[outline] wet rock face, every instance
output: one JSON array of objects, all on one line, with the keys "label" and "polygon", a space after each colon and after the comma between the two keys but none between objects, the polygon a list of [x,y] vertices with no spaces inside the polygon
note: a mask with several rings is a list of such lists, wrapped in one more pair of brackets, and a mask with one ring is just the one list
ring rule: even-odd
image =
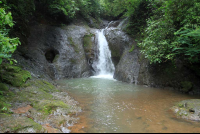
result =
[{"label": "wet rock face", "polygon": [[133,40],[132,39],[127,36],[129,35],[127,35],[119,29],[117,28],[111,27],[107,29],[106,29],[104,33],[108,42],[109,46],[109,47],[111,51],[112,58],[117,58],[119,59],[123,53],[124,49],[132,45],[133,44]]},{"label": "wet rock face", "polygon": [[96,67],[97,69],[96,64],[97,62],[95,61],[98,61],[98,51],[97,40],[98,42],[97,37],[97,33],[93,34],[95,33],[89,33],[91,34],[86,34],[83,38],[83,45],[86,58],[86,59],[91,71],[91,75],[94,75],[95,74],[95,70],[97,70]]},{"label": "wet rock face", "polygon": [[129,52],[129,49],[126,49],[122,55],[122,56],[118,64],[117,64],[114,76],[115,79],[123,81],[130,83],[137,84],[138,82],[138,77],[139,73],[140,65],[138,62],[138,51],[136,48],[133,52]]},{"label": "wet rock face", "polygon": [[70,78],[74,78],[87,77],[91,75],[91,69],[83,47],[83,37],[89,33],[96,34],[94,29],[87,28],[83,26],[77,26],[73,25],[62,27],[56,27],[44,25],[35,25],[31,26],[30,35],[28,38],[28,44],[25,46],[20,46],[13,56],[18,62],[18,64],[22,65],[25,69],[29,71],[35,76],[41,78],[45,77],[46,78],[53,79]]},{"label": "wet rock face", "polygon": [[[139,73],[140,65],[138,61],[138,57],[139,49],[137,48],[137,44],[134,40],[133,38],[132,38],[124,32],[123,32],[119,26],[122,24],[118,21],[114,21],[110,23],[108,27],[105,31],[105,35],[109,44],[109,49],[110,47],[113,62],[115,66],[115,69],[114,78],[121,81],[132,83],[137,83],[137,78]],[[132,46],[135,49],[131,50]]]},{"label": "wet rock face", "polygon": [[140,85],[147,85],[152,87],[167,88],[174,89],[179,91],[183,93],[192,94],[200,94],[199,85],[200,87],[199,79],[191,70],[187,68],[183,62],[179,60],[176,60],[173,64],[172,62],[168,62],[157,64],[150,64],[148,60],[146,59],[140,54],[139,56],[140,70],[138,78],[138,81]]}]

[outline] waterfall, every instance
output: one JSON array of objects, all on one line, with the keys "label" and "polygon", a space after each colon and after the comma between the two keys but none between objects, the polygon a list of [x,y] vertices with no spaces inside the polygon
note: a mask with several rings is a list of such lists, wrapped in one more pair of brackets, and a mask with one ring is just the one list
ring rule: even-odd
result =
[{"label": "waterfall", "polygon": [[111,57],[111,53],[109,49],[108,43],[105,36],[104,35],[104,29],[103,29],[99,31],[98,32],[98,41],[99,53],[97,65],[97,76],[95,77],[108,78],[113,78],[114,73],[115,69],[114,64],[112,62]]}]

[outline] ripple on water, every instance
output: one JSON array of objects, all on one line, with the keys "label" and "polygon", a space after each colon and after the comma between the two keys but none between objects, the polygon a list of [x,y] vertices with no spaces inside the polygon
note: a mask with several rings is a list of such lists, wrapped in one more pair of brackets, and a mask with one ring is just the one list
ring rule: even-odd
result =
[{"label": "ripple on water", "polygon": [[90,133],[94,132],[115,133],[137,133],[153,133],[157,132],[162,133],[171,133],[178,132],[183,133],[196,132],[200,132],[200,127],[198,122],[194,122],[182,120],[172,117],[174,116],[168,111],[174,104],[176,102],[187,99],[193,99],[197,97],[179,93],[169,90],[150,88],[142,86],[125,83],[110,79],[100,78],[94,76],[90,78],[75,79],[69,80],[61,80],[57,82],[65,83],[68,85],[66,90],[68,90],[70,95],[78,101],[83,110],[82,115],[84,118],[80,121],[85,123],[84,132]]}]

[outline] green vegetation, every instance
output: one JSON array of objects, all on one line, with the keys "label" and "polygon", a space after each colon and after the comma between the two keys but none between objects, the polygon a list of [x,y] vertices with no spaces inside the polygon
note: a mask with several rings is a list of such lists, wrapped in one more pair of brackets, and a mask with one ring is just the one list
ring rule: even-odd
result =
[{"label": "green vegetation", "polygon": [[5,119],[4,123],[8,126],[4,127],[6,126],[1,126],[1,130],[4,131],[8,131],[9,129],[9,132],[21,133],[25,131],[25,132],[29,132],[28,129],[29,129],[33,130],[31,131],[35,133],[40,133],[45,132],[45,129],[42,127],[43,126],[33,121],[32,119],[24,117],[19,117],[18,119],[14,118],[11,116],[7,114],[0,114],[0,118],[3,119]]},{"label": "green vegetation", "polygon": [[53,62],[54,63],[58,60],[59,56],[59,54],[57,54],[54,59]]},{"label": "green vegetation", "polygon": [[100,17],[100,13],[101,7],[99,0],[77,0],[76,3],[77,6],[79,10],[77,13],[78,14],[80,14],[81,15],[87,19],[88,19],[89,15],[90,16],[94,18],[97,19]]},{"label": "green vegetation", "polygon": [[78,54],[79,50],[78,45],[74,43],[73,38],[72,37],[68,37],[68,42],[69,40],[70,45],[72,45],[76,53],[77,52]]},{"label": "green vegetation", "polygon": [[131,48],[129,51],[130,52],[132,52],[134,50],[135,46],[133,44]]},{"label": "green vegetation", "polygon": [[93,43],[91,39],[91,38],[95,36],[94,34],[87,34],[89,35],[85,35],[83,39],[83,43],[84,47],[91,49],[92,47],[92,43]]},{"label": "green vegetation", "polygon": [[186,1],[176,0],[162,0],[160,1],[151,1],[150,5],[153,7],[153,14],[147,21],[147,26],[144,31],[145,35],[144,40],[139,44],[142,48],[142,52],[145,56],[147,58],[153,63],[159,63],[164,62],[170,60],[175,60],[177,57],[191,63],[199,62],[199,58],[200,48],[199,44],[200,42],[200,35],[199,24],[200,16],[199,18],[200,12],[200,8],[199,10],[200,2],[197,0],[192,1],[184,0]]},{"label": "green vegetation", "polygon": [[11,106],[8,102],[14,95],[14,93],[9,91],[9,87],[6,84],[13,86],[18,87],[22,86],[31,76],[29,72],[21,69],[20,67],[9,64],[1,64],[0,73],[0,113],[10,113],[9,107]]},{"label": "green vegetation", "polygon": [[107,19],[112,20],[116,18],[120,18],[118,17],[122,16],[126,9],[126,6],[129,1],[130,0],[102,0],[100,1],[101,5],[101,16],[106,18]]},{"label": "green vegetation", "polygon": [[71,108],[67,105],[67,104],[62,101],[54,100],[53,101],[49,100],[46,100],[42,101],[38,102],[40,103],[34,104],[34,108],[38,110],[39,111],[40,111],[46,115],[53,114],[51,113],[59,107],[64,108],[65,108],[67,113],[67,109]]},{"label": "green vegetation", "polygon": [[15,61],[16,60],[11,59],[12,54],[16,49],[16,48],[20,43],[18,38],[10,38],[9,35],[9,28],[12,28],[14,24],[13,19],[12,21],[12,16],[11,12],[6,13],[6,8],[10,8],[5,5],[2,5],[2,1],[0,1],[0,7],[1,5],[0,12],[0,64],[2,63],[3,59],[7,59],[11,61],[10,62],[12,65],[14,60]]},{"label": "green vegetation", "polygon": [[181,82],[182,89],[180,90],[183,92],[188,92],[192,89],[193,85],[191,82],[187,81],[182,81],[184,82]]},{"label": "green vegetation", "polygon": [[26,71],[21,69],[20,67],[8,64],[2,64],[0,70],[1,75],[0,76],[0,81],[4,82],[8,84],[10,84],[14,86],[19,87],[25,82],[26,82],[27,79],[31,78],[31,76],[30,72]]}]

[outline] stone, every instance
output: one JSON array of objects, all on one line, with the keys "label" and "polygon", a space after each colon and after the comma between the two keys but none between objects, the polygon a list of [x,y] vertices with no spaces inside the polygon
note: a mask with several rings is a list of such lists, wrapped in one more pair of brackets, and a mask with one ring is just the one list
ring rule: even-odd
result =
[{"label": "stone", "polygon": [[[200,121],[199,112],[200,114],[200,99],[188,99],[190,100],[185,100],[178,102],[171,108],[170,109],[175,113],[178,118],[182,118],[184,119],[191,120]],[[185,104],[187,104],[186,108],[185,105]]]}]

